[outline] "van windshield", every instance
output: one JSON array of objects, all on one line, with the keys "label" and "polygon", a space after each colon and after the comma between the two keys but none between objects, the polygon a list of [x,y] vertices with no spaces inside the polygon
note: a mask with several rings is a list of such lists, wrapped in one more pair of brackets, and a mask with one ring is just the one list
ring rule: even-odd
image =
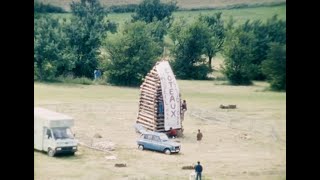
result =
[{"label": "van windshield", "polygon": [[53,135],[55,139],[72,139],[74,138],[70,128],[52,128]]}]

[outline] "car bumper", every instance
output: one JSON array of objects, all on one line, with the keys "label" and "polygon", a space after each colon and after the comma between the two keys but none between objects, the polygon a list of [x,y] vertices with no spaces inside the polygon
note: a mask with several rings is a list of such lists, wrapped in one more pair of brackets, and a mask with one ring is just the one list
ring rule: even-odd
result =
[{"label": "car bumper", "polygon": [[59,147],[55,148],[55,152],[58,154],[59,153],[69,153],[76,152],[78,150],[77,146],[74,146],[70,147]]},{"label": "car bumper", "polygon": [[180,152],[180,149],[174,149],[176,150],[171,150],[172,153],[176,153]]}]

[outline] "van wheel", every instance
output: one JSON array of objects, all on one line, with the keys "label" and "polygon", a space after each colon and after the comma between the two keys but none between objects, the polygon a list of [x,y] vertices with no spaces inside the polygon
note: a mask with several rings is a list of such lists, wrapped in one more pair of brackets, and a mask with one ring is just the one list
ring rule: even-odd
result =
[{"label": "van wheel", "polygon": [[165,154],[170,155],[171,153],[172,152],[168,149],[165,149],[164,152]]},{"label": "van wheel", "polygon": [[55,151],[53,149],[49,148],[48,150],[48,154],[51,158],[52,157],[55,155]]},{"label": "van wheel", "polygon": [[70,155],[74,156],[75,154],[75,152],[71,152]]},{"label": "van wheel", "polygon": [[138,148],[140,150],[144,150],[144,146],[143,145],[139,145]]}]

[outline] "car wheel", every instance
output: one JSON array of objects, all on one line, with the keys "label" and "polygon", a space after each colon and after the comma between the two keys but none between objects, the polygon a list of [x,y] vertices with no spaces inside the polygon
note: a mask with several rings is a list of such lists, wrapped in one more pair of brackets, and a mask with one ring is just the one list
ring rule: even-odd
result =
[{"label": "car wheel", "polygon": [[55,151],[53,149],[49,148],[48,150],[48,154],[51,158],[52,157],[55,155]]},{"label": "car wheel", "polygon": [[165,149],[164,152],[165,154],[170,155],[171,153],[172,152],[168,149]]},{"label": "car wheel", "polygon": [[144,146],[143,145],[139,145],[138,148],[140,150],[144,150]]}]

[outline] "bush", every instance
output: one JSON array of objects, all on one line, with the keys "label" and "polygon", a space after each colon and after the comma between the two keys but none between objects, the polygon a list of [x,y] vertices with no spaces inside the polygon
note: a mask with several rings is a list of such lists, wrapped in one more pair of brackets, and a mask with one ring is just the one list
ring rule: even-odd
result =
[{"label": "bush", "polygon": [[64,83],[73,84],[78,84],[89,85],[93,84],[93,81],[90,79],[85,77],[75,78],[72,76],[60,76],[54,80],[56,80],[56,81]]},{"label": "bush", "polygon": [[186,25],[184,20],[180,22],[175,22],[170,30],[170,36],[174,43],[174,45],[171,51],[173,56],[172,65],[173,70],[177,77],[181,79],[208,79],[207,75],[212,72],[211,67],[207,66],[206,59],[202,56],[204,53],[204,47],[205,43],[209,36],[207,24],[203,22],[199,21],[194,23],[190,25]]},{"label": "bush", "polygon": [[256,65],[252,64],[254,58],[253,53],[255,41],[253,33],[243,31],[241,28],[238,28],[233,31],[228,32],[227,38],[224,46],[224,50],[223,54],[225,57],[225,63],[222,71],[228,79],[232,85],[248,85],[252,84],[251,80],[252,80],[253,73],[256,68],[258,68]]},{"label": "bush", "polygon": [[124,5],[113,5],[107,8],[109,12],[117,13],[121,13],[134,12],[137,10],[138,6],[138,4],[128,4]]},{"label": "bush", "polygon": [[60,70],[63,67],[67,71],[73,68],[73,63],[67,60],[64,55],[66,47],[65,35],[63,31],[64,26],[59,23],[59,20],[52,18],[47,15],[45,15],[40,17],[34,21],[34,63],[35,73],[36,79],[43,80],[49,80],[54,78],[60,75],[65,72]]},{"label": "bush", "polygon": [[269,46],[271,46],[270,50],[269,50],[267,58],[262,64],[262,70],[265,75],[266,75],[267,79],[270,83],[271,89],[274,90],[280,91],[282,90],[286,90],[286,45],[284,45],[277,43],[273,43]]},{"label": "bush", "polygon": [[136,15],[135,13],[132,17],[134,22],[135,21],[141,20],[148,23],[156,21],[160,21],[166,18],[170,19],[170,16],[171,18],[173,12],[178,9],[177,2],[173,2],[173,1],[167,3],[163,3],[159,0],[143,0],[138,6],[136,10]]},{"label": "bush", "polygon": [[41,1],[40,3],[36,1],[35,3],[34,1],[34,12],[37,13],[66,13],[66,12],[63,8],[49,4],[43,4]]},{"label": "bush", "polygon": [[129,86],[139,86],[142,82],[142,80],[150,70],[157,60],[161,54],[162,50],[156,38],[157,37],[152,36],[150,29],[152,25],[142,21],[136,21],[138,22],[126,24],[122,32],[120,32],[114,35],[110,35],[107,39],[105,49],[108,55],[103,61],[103,68],[107,77],[107,81],[112,84],[116,85]]}]

